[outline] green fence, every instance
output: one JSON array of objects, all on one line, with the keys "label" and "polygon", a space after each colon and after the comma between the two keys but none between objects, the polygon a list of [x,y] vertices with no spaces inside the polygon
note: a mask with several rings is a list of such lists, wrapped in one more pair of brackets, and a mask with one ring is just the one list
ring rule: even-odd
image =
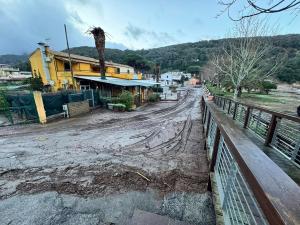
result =
[{"label": "green fence", "polygon": [[38,116],[35,104],[34,97],[32,92],[28,93],[22,92],[7,93],[1,92],[0,95],[0,126],[5,126],[9,125],[36,122],[38,121]]}]

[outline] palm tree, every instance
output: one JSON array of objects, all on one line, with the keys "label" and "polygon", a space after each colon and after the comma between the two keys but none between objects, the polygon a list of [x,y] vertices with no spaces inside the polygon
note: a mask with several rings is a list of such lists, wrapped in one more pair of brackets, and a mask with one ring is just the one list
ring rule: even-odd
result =
[{"label": "palm tree", "polygon": [[98,52],[99,57],[99,61],[100,69],[101,79],[106,79],[105,76],[105,62],[104,58],[105,40],[105,33],[103,29],[99,27],[94,27],[89,30],[89,32],[93,35],[95,42],[96,48]]}]

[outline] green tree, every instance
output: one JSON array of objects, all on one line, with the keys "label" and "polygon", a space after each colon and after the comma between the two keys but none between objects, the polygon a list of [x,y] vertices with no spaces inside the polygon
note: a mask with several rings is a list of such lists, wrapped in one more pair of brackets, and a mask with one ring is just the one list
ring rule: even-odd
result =
[{"label": "green tree", "polygon": [[201,71],[201,67],[199,66],[190,66],[187,68],[187,72],[190,73],[194,74],[199,75]]},{"label": "green tree", "polygon": [[270,81],[262,81],[260,85],[260,88],[261,92],[268,94],[269,94],[270,90],[275,89],[277,89],[277,85],[274,83]]}]

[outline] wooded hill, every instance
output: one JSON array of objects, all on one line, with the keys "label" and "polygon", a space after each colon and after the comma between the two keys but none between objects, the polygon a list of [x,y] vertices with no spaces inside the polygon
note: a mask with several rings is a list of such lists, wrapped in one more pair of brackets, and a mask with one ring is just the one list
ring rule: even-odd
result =
[{"label": "wooded hill", "polygon": [[[207,62],[211,53],[215,52],[223,46],[225,39],[218,39],[220,40],[201,41],[193,43],[186,43],[151,49],[145,49],[134,51],[130,50],[106,49],[105,52],[105,58],[106,60],[130,65],[143,72],[152,72],[155,64],[160,63],[162,72],[173,70],[177,70],[195,73],[200,73],[202,68]],[[280,70],[278,71],[276,75],[279,80],[291,83],[298,81],[300,81],[300,34],[295,34],[291,35],[282,35],[270,37],[266,37],[272,42],[273,47],[270,53],[270,57],[271,59],[274,55],[286,53],[287,57],[286,61]],[[97,50],[93,47],[82,46],[80,47],[71,48],[71,53],[77,54],[90,57],[97,58]],[[3,63],[6,57],[4,56],[0,56],[0,63]],[[14,63],[20,62],[18,56],[16,56],[16,62]],[[9,55],[11,61],[12,55]]]}]

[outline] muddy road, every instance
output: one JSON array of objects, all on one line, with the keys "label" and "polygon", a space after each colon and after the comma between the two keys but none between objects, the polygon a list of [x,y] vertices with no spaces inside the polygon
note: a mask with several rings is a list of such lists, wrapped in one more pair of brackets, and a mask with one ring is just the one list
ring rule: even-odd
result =
[{"label": "muddy road", "polygon": [[157,191],[162,197],[168,194],[177,192],[192,193],[205,193],[208,180],[208,166],[206,152],[203,147],[202,126],[200,122],[200,103],[201,89],[188,88],[182,92],[180,100],[175,102],[162,102],[145,106],[133,112],[118,113],[104,110],[96,110],[85,116],[52,122],[45,125],[33,125],[17,127],[0,128],[0,200],[5,200],[17,196],[50,192],[85,197],[102,197],[134,191],[144,192],[149,189]]}]

